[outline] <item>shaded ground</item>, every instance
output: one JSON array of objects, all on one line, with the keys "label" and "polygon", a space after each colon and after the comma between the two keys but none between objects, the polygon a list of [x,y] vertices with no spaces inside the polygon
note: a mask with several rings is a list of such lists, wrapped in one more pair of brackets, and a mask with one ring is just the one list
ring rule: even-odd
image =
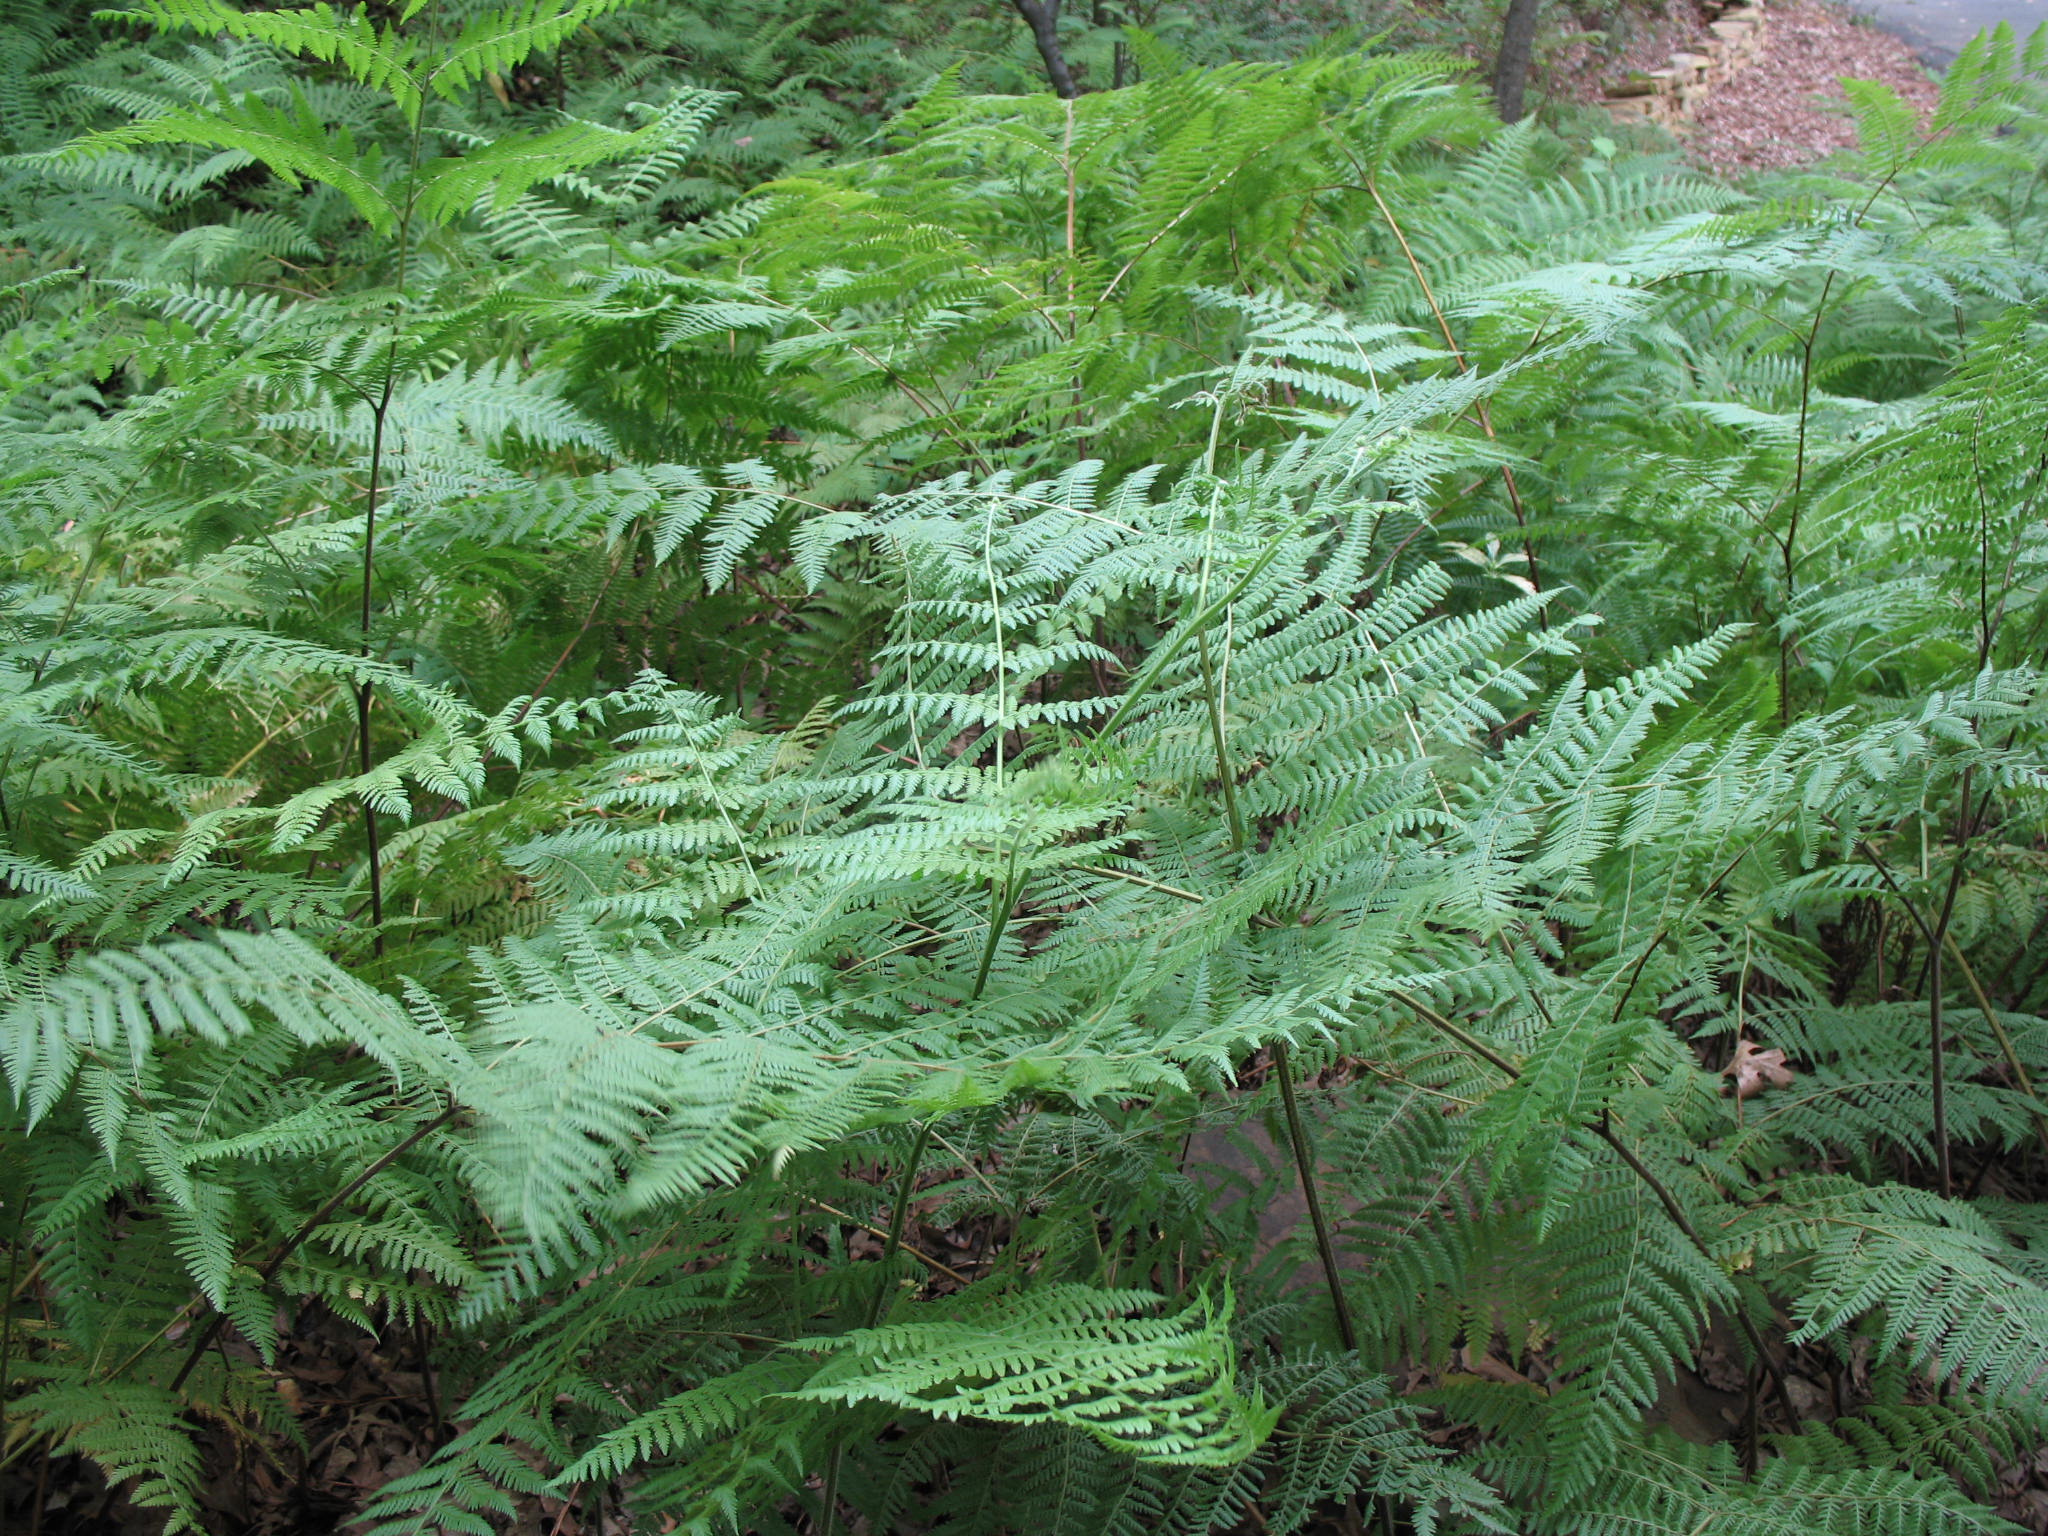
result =
[{"label": "shaded ground", "polygon": [[[209,1528],[223,1536],[323,1536],[362,1530],[351,1523],[379,1487],[418,1468],[457,1426],[442,1421],[444,1385],[422,1370],[424,1340],[397,1329],[379,1341],[314,1306],[293,1318],[273,1376],[296,1433],[252,1438],[216,1426],[204,1438]],[[1745,1369],[1743,1349],[1726,1323],[1714,1324],[1692,1365],[1667,1382],[1644,1417],[1693,1443],[1728,1442],[1743,1433],[1754,1393],[1763,1431],[1783,1433],[1854,1410],[1870,1398],[1867,1348],[1853,1349],[1846,1359],[1822,1347],[1779,1344],[1774,1358],[1783,1393],[1766,1393]],[[1284,1137],[1258,1117],[1248,1116],[1231,1132],[1198,1132],[1188,1145],[1188,1170],[1212,1190],[1225,1228],[1241,1232],[1250,1246],[1234,1262],[1250,1268],[1288,1244],[1293,1287],[1320,1293],[1325,1281],[1307,1241],[1308,1212]],[[156,1536],[162,1518],[135,1507],[76,1458],[57,1458],[0,1472],[0,1536]],[[945,1293],[984,1274],[1009,1235],[1000,1223],[985,1217],[952,1228],[932,1223],[951,1198],[938,1192],[915,1203],[906,1243],[932,1267],[931,1294]],[[1551,1390],[1557,1363],[1540,1339],[1471,1339],[1433,1368],[1412,1361],[1394,1371],[1405,1392],[1465,1376],[1514,1383],[1540,1394]],[[501,1536],[626,1536],[663,1529],[602,1502],[522,1498]],[[2002,1468],[1992,1497],[2000,1513],[2034,1536],[2048,1536],[2048,1448]],[[1339,1176],[1325,1185],[1327,1212],[1345,1270],[1369,1268],[1369,1237],[1352,1228]],[[1303,1109],[1311,1125],[1322,1124],[1346,1077],[1341,1065],[1305,1087]],[[874,1231],[855,1227],[845,1233],[849,1257],[878,1258],[883,1242]],[[1334,1510],[1306,1536],[1361,1536],[1355,1521]],[[248,1346],[230,1339],[228,1351],[253,1366]],[[1252,1201],[1249,1223],[1225,1208]],[[1217,1536],[1257,1536],[1255,1523]],[[1920,1401],[1932,1400],[1937,1389],[1926,1383]],[[1446,1438],[1470,1433],[1446,1423]],[[1247,1088],[1262,1068],[1247,1071]]]}]

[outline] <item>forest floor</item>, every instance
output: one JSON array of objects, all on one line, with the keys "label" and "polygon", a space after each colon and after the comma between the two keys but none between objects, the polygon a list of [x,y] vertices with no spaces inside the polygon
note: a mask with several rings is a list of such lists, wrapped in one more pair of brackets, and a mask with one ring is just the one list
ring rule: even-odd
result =
[{"label": "forest floor", "polygon": [[[1770,23],[1763,55],[1742,72],[1716,89],[1681,137],[1690,159],[1724,177],[1814,163],[1855,143],[1855,128],[1840,81],[1844,77],[1882,82],[1924,112],[1932,108],[1938,88],[1907,40],[1878,28],[1860,13],[1834,0],[1786,0],[1767,4]],[[1665,16],[1630,40],[1615,60],[1601,70],[1557,70],[1576,79],[1563,93],[1591,102],[1607,83],[1633,70],[1656,68],[1704,34],[1705,20],[1694,5],[1673,5]]]},{"label": "forest floor", "polygon": [[1703,165],[1725,175],[1805,164],[1855,144],[1856,132],[1840,82],[1843,77],[1882,82],[1924,113],[1933,109],[1937,86],[1906,40],[1881,30],[1847,7],[1820,0],[1794,0],[1791,4],[1772,5],[1764,54],[1756,63],[1716,89],[1704,104],[1687,139],[1689,152]]}]

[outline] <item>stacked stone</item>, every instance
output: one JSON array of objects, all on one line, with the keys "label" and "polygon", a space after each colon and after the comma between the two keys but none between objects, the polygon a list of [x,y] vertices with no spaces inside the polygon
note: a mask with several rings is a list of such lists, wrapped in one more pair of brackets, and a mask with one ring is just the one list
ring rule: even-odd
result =
[{"label": "stacked stone", "polygon": [[1611,90],[1602,104],[1616,122],[1647,121],[1675,127],[1694,115],[1712,88],[1745,68],[1762,54],[1766,36],[1766,20],[1761,0],[1737,0],[1722,10],[1692,51],[1674,53],[1664,68],[1636,73]]}]

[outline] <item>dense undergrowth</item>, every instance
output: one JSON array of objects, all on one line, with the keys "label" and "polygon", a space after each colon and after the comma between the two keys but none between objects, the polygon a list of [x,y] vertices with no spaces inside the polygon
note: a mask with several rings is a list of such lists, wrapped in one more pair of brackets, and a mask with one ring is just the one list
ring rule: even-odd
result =
[{"label": "dense undergrowth", "polygon": [[[2048,1149],[2042,649],[2048,640],[2041,50],[1994,37],[1953,67],[1931,122],[1858,87],[1859,158],[1745,191],[1702,179],[1655,146],[1502,129],[1447,58],[1334,46],[1288,63],[1203,64],[1155,35],[1124,36],[1133,84],[1080,97],[987,93],[1006,34],[951,73],[926,8],[625,12],[602,0],[239,12],[219,0],[146,0],[114,22],[22,2],[0,30],[7,329],[0,438],[0,1023],[6,1519],[83,1530],[84,1510],[159,1509],[172,1528],[233,1529],[213,1491],[304,1449],[288,1345],[316,1317],[417,1350],[431,1406],[416,1467],[351,1512],[376,1531],[1093,1532],[1961,1533],[2006,1530],[2048,1419]],[[1671,1393],[1710,1376],[1741,1408],[1686,1438],[1666,1426]]]}]

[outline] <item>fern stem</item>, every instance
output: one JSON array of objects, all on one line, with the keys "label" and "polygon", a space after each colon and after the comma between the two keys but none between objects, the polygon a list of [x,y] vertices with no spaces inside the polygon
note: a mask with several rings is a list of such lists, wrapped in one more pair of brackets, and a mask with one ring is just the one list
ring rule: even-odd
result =
[{"label": "fern stem", "polygon": [[[914,1245],[898,1239],[898,1250],[907,1254],[935,1272],[943,1275],[964,1286],[971,1283],[968,1277],[926,1253]],[[808,1203],[816,1208],[872,1235],[887,1239],[887,1230],[872,1225],[822,1200],[811,1198]]]},{"label": "fern stem", "polygon": [[[396,232],[396,305],[379,394],[372,408],[372,439],[364,502],[365,531],[360,586],[359,622],[361,653],[366,662],[373,657],[376,533],[385,434],[396,384],[401,323],[410,261],[410,232],[418,198],[418,173],[423,140],[421,122],[412,122],[408,150],[407,194]],[[367,866],[373,955],[381,960],[385,951],[380,837],[376,809],[366,791],[362,811]],[[359,771],[366,779],[375,766],[370,721],[375,698],[374,682],[366,676],[357,687]]]},{"label": "fern stem", "polygon": [[[848,350],[874,368],[907,396],[936,428],[988,474],[995,474],[995,464],[967,439],[960,436],[950,413],[935,406],[904,376],[880,356],[856,343],[848,342]],[[843,334],[801,308],[794,308],[795,316],[825,335],[843,338]]]},{"label": "fern stem", "polygon": [[1222,616],[1278,556],[1287,541],[1306,518],[1296,520],[1278,532],[1269,544],[1223,595],[1205,606],[1192,618],[1175,627],[1164,646],[1160,647],[1119,700],[1118,705],[1096,734],[1101,737],[1110,736],[1142,698],[1152,690],[1162,672],[1177,657],[1187,641],[1201,635]]},{"label": "fern stem", "polygon": [[[1949,928],[1965,850],[1958,854],[1939,919],[1932,925],[1900,885],[1886,861],[1866,839],[1857,838],[1855,848],[1870,863],[1889,892],[1899,901],[1930,950],[1926,979],[1930,1016],[1930,1084],[1940,1192],[1946,1197],[1952,1194],[1953,1176],[1946,1115],[1944,983],[1943,949],[1954,957],[2007,1063],[2035,1108],[2032,1113],[2044,1150],[2048,1150],[2048,1115],[2044,1117],[2041,1100],[1980,983]],[[1965,800],[1967,809],[1969,769],[1965,772]]]},{"label": "fern stem", "polygon": [[[452,1101],[441,1112],[418,1127],[333,1194],[286,1239],[256,1271],[258,1284],[269,1284],[287,1260],[347,1200],[424,1139],[450,1122],[459,1110]],[[228,1321],[226,1313],[217,1310],[167,1387],[175,1395]]]},{"label": "fern stem", "polygon": [[[1315,1159],[1299,1107],[1289,1047],[1284,1040],[1275,1040],[1271,1046],[1273,1071],[1277,1077],[1292,1154],[1317,1247],[1319,1262],[1332,1302],[1340,1342],[1347,1353],[1357,1353],[1358,1341],[1327,1221],[1320,1198]],[[1237,801],[1219,695],[1207,634],[1199,637],[1199,656],[1218,775],[1222,787],[1233,852],[1243,852],[1247,844],[1246,830]]]},{"label": "fern stem", "polygon": [[[1669,936],[1679,919],[1674,919],[1659,928],[1632,965],[1627,985],[1612,1014],[1613,1019],[1618,1021],[1637,988],[1648,962]],[[1736,854],[1695,897],[1681,917],[1689,917],[1692,911],[1718,890],[1740,865],[1763,842],[1760,838],[1743,846]],[[1765,830],[1768,836],[1790,812],[1775,816]]]},{"label": "fern stem", "polygon": [[[897,1192],[880,1262],[883,1273],[869,1300],[863,1328],[872,1329],[878,1324],[888,1301],[895,1292],[889,1277],[888,1268],[900,1246],[922,1158],[934,1133],[935,1121],[927,1121],[921,1125],[910,1152]],[[821,1491],[821,1509],[818,1536],[832,1536],[835,1527],[838,1490],[844,1454],[844,1441],[835,1445],[829,1460]]]},{"label": "fern stem", "polygon": [[[57,643],[62,638],[75,614],[106,536],[104,530],[95,535],[71,589],[64,608],[51,632],[50,640],[33,670],[25,693],[33,693],[40,685],[54,656]],[[4,787],[12,768],[15,750],[11,744],[5,757],[0,759],[0,834],[13,835],[13,819],[5,797]],[[140,474],[109,512],[110,517],[144,477]],[[155,466],[156,458],[152,458],[143,475]]]},{"label": "fern stem", "polygon": [[1019,884],[1009,877],[1000,882],[991,880],[990,892],[991,904],[987,934],[969,995],[969,1001],[977,1001],[981,998],[1002,938],[1021,892]]},{"label": "fern stem", "polygon": [[1481,1040],[1409,994],[1398,990],[1389,990],[1388,995],[1439,1031],[1482,1058],[1512,1079],[1520,1078],[1520,1069]]},{"label": "fern stem", "polygon": [[[929,1145],[934,1127],[931,1121],[921,1125],[908,1157],[892,1212],[881,1261],[886,1267],[900,1247],[923,1156]],[[883,1284],[877,1288],[870,1301],[864,1327],[872,1328],[878,1325],[886,1302],[894,1290],[888,1283],[885,1269]]]},{"label": "fern stem", "polygon": [[[27,1199],[17,1199],[13,1227],[8,1240],[7,1308],[0,1312],[0,1448],[9,1443],[8,1408],[11,1398],[11,1369],[13,1336],[12,1315],[14,1302],[22,1286],[18,1279],[22,1236],[25,1224]],[[30,1280],[42,1266],[39,1260],[31,1269]]]},{"label": "fern stem", "polygon": [[[1709,1262],[1717,1262],[1709,1245],[1670,1189],[1624,1144],[1612,1128],[1610,1111],[1603,1109],[1598,1120],[1586,1126],[1612,1149],[1623,1163],[1651,1192],[1677,1228]],[[1439,1013],[1404,992],[1390,990],[1388,994],[1433,1027],[1480,1055],[1514,1081],[1519,1079],[1522,1071]],[[1799,1422],[1783,1380],[1750,1319],[1738,1307],[1731,1314],[1787,1414],[1789,1424]]]},{"label": "fern stem", "polygon": [[1200,666],[1220,786],[1229,826],[1232,850],[1242,852],[1247,845],[1247,836],[1236,793],[1234,773],[1229,762],[1226,734],[1207,633],[1198,640]]},{"label": "fern stem", "polygon": [[[1321,1202],[1314,1155],[1299,1108],[1289,1047],[1283,1039],[1272,1043],[1272,1066],[1278,1081],[1293,1159],[1311,1224],[1325,1283],[1330,1293],[1340,1342],[1347,1353],[1357,1353],[1358,1341],[1328,1224]],[[1219,780],[1221,784],[1233,852],[1243,852],[1247,842],[1246,830],[1237,800],[1215,672],[1206,632],[1199,637],[1199,658]]]},{"label": "fern stem", "polygon": [[[1612,1128],[1611,1112],[1603,1108],[1599,1121],[1591,1127],[1640,1181],[1648,1187],[1675,1225],[1711,1263],[1714,1258],[1711,1248],[1669,1188],[1649,1170]],[[1768,1379],[1790,1426],[1796,1427],[1800,1418],[1781,1374],[1767,1352],[1762,1336],[1739,1304],[1730,1312],[1749,1346],[1758,1367]],[[1752,1429],[1747,1450],[1753,1472],[1757,1441],[1752,1408]]]},{"label": "fern stem", "polygon": [[1960,971],[1999,1048],[2008,1068],[2033,1106],[2031,1113],[2044,1152],[2048,1152],[2048,1119],[2040,1095],[1977,976],[1951,931],[1943,934],[1947,949]]},{"label": "fern stem", "polygon": [[[1828,300],[1839,271],[1830,268],[1824,281],[1812,321],[1802,341],[1801,383],[1792,497],[1782,555],[1788,619],[1796,585],[1798,527],[1803,507],[1803,490],[1808,440],[1814,349],[1828,310]],[[1887,171],[1851,218],[1851,226],[1860,229],[1876,201],[1920,154],[1940,136],[1936,134]],[[1790,724],[1790,652],[1795,636],[1788,630],[1780,635],[1779,676],[1779,709],[1781,726]]]},{"label": "fern stem", "polygon": [[1782,578],[1785,589],[1785,621],[1779,637],[1779,714],[1781,727],[1791,721],[1790,659],[1796,636],[1789,623],[1796,594],[1797,539],[1804,502],[1804,485],[1812,388],[1813,355],[1836,274],[1830,270],[1823,284],[1814,318],[1802,344],[1800,398],[1791,501],[1782,549]]},{"label": "fern stem", "polygon": [[1928,999],[1929,1011],[1929,1083],[1932,1112],[1932,1134],[1936,1155],[1938,1191],[1945,1198],[1952,1198],[1954,1191],[1952,1152],[1948,1128],[1946,1082],[1946,1025],[1943,1002],[1945,984],[1942,947],[1938,936],[1931,940]]},{"label": "fern stem", "polygon": [[[1419,261],[1412,249],[1399,222],[1379,191],[1374,177],[1366,175],[1363,186],[1392,232],[1435,320],[1460,373],[1471,373],[1470,365],[1449,327],[1447,318]],[[1501,469],[1503,486],[1522,537],[1524,557],[1529,568],[1529,580],[1532,588],[1541,591],[1540,569],[1529,534],[1526,510],[1511,466],[1503,462]],[[1476,421],[1490,442],[1498,438],[1484,399],[1475,399],[1473,408]]]},{"label": "fern stem", "polygon": [[[374,409],[371,456],[365,499],[365,530],[360,589],[360,624],[361,652],[366,662],[372,657],[374,640],[374,587],[376,523],[384,436],[393,386],[392,360],[387,365],[382,396]],[[362,816],[368,874],[373,953],[380,959],[384,954],[381,854],[377,812],[366,788],[362,809]],[[359,772],[366,780],[374,768],[374,758],[371,733],[371,716],[374,703],[374,684],[366,675],[356,689]]]},{"label": "fern stem", "polygon": [[1355,1354],[1359,1346],[1334,1247],[1319,1194],[1314,1157],[1299,1108],[1289,1048],[1283,1040],[1272,1043],[1273,1067],[1278,1082],[1297,1174],[1302,1189],[1318,1251],[1319,1260],[1332,1301],[1340,1343],[1346,1351]]},{"label": "fern stem", "polygon": [[1990,806],[1991,790],[1987,788],[1982,805],[1973,809],[1972,797],[1975,769],[1973,764],[1964,768],[1961,781],[1956,838],[1958,846],[1930,943],[1928,999],[1930,1007],[1930,1084],[1932,1089],[1940,1187],[1945,1198],[1953,1194],[1953,1180],[1946,1114],[1943,940],[1948,936],[1973,838]]},{"label": "fern stem", "polygon": [[1206,904],[1206,899],[1201,894],[1125,871],[1105,866],[1080,866],[1081,872],[1112,878],[1164,893],[1195,904]]}]

